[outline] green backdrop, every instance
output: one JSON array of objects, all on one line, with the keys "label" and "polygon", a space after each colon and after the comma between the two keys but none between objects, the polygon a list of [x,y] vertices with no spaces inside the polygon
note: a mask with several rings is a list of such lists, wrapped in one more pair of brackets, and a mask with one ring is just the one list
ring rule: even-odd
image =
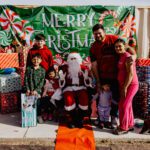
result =
[{"label": "green backdrop", "polygon": [[53,54],[62,54],[67,53],[71,51],[77,51],[81,53],[82,57],[88,56],[89,49],[92,42],[94,41],[92,33],[92,26],[96,24],[96,23],[100,23],[104,25],[107,34],[116,34],[120,36],[126,40],[130,37],[136,38],[135,19],[135,7],[131,6],[127,7],[123,6],[68,6],[59,7],[53,6],[44,6],[33,8],[19,8],[12,6],[0,6],[0,45],[5,47],[17,41],[23,42],[24,40],[28,45],[32,44],[35,34],[42,33],[46,36],[47,46],[52,50]]}]

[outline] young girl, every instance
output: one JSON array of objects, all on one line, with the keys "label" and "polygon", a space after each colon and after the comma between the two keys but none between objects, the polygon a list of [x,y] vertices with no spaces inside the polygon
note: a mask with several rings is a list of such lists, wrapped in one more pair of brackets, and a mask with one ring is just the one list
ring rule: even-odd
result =
[{"label": "young girl", "polygon": [[132,101],[138,89],[138,80],[136,72],[135,61],[132,62],[134,63],[128,63],[128,59],[130,58],[131,54],[126,51],[126,48],[124,40],[120,39],[119,39],[115,41],[115,50],[118,55],[119,53],[118,71],[118,77],[117,77],[119,84],[120,93],[119,110],[119,118],[120,124],[119,128],[114,131],[114,134],[121,135],[119,134],[124,134],[133,129],[134,125],[134,120],[132,106]]},{"label": "young girl", "polygon": [[110,89],[110,85],[108,84],[103,84],[102,87],[102,89],[99,95],[98,110],[99,117],[100,123],[99,127],[102,129],[103,127],[110,128],[111,128],[111,126],[109,122],[110,113],[111,105],[112,97],[112,93]]},{"label": "young girl", "polygon": [[54,102],[61,100],[62,98],[62,94],[61,96],[62,92],[61,89],[59,87],[59,83],[56,73],[55,69],[53,68],[54,67],[50,68],[47,74],[47,78],[44,86],[44,90],[42,96],[44,98],[43,101],[43,106],[44,104],[43,108],[45,105],[45,109],[43,117],[44,120],[52,120],[52,115],[54,110],[56,106],[56,103]]}]

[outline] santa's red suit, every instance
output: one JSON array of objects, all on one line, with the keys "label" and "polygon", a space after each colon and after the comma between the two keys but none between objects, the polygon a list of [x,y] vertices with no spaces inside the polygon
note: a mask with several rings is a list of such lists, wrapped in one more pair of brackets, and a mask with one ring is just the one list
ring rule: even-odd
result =
[{"label": "santa's red suit", "polygon": [[[81,62],[83,61],[78,61],[79,57],[82,57],[77,53],[70,53],[68,57],[67,64],[61,67],[62,73],[60,73],[60,86],[62,87],[63,91],[63,93],[65,101],[65,110],[67,111],[71,111],[75,109],[77,104],[78,104],[78,107],[82,110],[88,110],[88,95],[86,86],[89,86],[90,84],[90,79],[88,76],[88,71],[87,73],[88,68],[85,66],[81,65]],[[75,58],[79,63],[79,68],[77,69],[75,68],[74,70],[78,70],[76,71],[78,72],[74,71],[73,72],[73,67],[76,67],[73,65],[69,65],[70,61],[73,61]]]}]

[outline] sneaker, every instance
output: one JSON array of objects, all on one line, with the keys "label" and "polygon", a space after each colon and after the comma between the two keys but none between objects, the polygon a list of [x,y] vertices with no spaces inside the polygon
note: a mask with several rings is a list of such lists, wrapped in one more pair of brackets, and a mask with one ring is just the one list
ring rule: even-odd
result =
[{"label": "sneaker", "polygon": [[98,120],[94,120],[90,121],[92,122],[92,125],[97,126],[99,125],[99,120],[97,119]]},{"label": "sneaker", "polygon": [[42,117],[45,122],[48,118],[48,114],[47,113],[43,113],[42,116]]},{"label": "sneaker", "polygon": [[100,122],[99,127],[101,129],[105,128],[104,127],[104,123],[102,122]]},{"label": "sneaker", "polygon": [[104,127],[108,129],[109,129],[113,128],[111,127],[111,123],[109,122],[104,122]]},{"label": "sneaker", "polygon": [[113,130],[113,134],[117,135],[121,135],[129,133],[128,132],[128,131],[120,129],[120,128]]},{"label": "sneaker", "polygon": [[51,121],[53,120],[53,118],[52,114],[48,114],[48,120]]},{"label": "sneaker", "polygon": [[38,123],[42,124],[43,122],[43,120],[41,116],[39,116],[37,117]]},{"label": "sneaker", "polygon": [[127,130],[130,131],[134,131],[134,127],[131,127]]},{"label": "sneaker", "polygon": [[117,117],[111,116],[111,123],[112,129],[113,129],[117,128],[118,124],[118,120]]}]

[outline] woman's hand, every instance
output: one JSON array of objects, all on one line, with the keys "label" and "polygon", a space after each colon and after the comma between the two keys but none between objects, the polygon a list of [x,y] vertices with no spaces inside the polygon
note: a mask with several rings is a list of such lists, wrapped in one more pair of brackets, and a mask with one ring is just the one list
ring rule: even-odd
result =
[{"label": "woman's hand", "polygon": [[127,93],[127,88],[123,87],[123,89],[121,91],[121,99],[125,98]]}]

